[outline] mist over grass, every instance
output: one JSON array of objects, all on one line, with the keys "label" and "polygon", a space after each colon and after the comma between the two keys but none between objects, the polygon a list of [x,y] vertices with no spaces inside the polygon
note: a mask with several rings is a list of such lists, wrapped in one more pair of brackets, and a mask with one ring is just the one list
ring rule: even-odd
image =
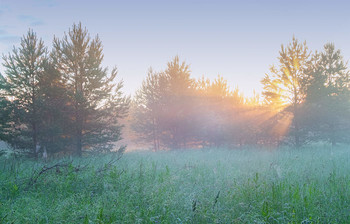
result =
[{"label": "mist over grass", "polygon": [[[350,155],[348,146],[338,147],[316,146],[296,150],[285,148],[270,150],[248,148],[241,150],[218,149],[214,148],[199,150],[184,150],[161,152],[156,153],[148,151],[125,153],[121,159],[109,166],[113,154],[55,160],[43,162],[0,157],[0,223],[350,223]],[[36,183],[28,184],[34,173],[38,173],[42,168],[65,163],[69,166],[49,170],[38,177]]]}]

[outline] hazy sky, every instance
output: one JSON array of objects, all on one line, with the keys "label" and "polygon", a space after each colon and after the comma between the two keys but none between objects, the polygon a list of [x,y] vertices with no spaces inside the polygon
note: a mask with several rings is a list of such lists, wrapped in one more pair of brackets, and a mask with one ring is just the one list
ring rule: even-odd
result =
[{"label": "hazy sky", "polygon": [[[326,42],[334,42],[337,48],[341,49],[346,60],[350,59],[350,4],[345,1],[330,0],[326,1],[319,0],[311,1],[267,1],[259,0],[253,1],[185,0],[169,1],[131,1],[84,0],[79,1],[67,0],[0,0],[0,53],[6,53],[12,49],[13,45],[18,45],[21,36],[31,28],[50,46],[54,35],[61,37],[75,23],[81,21],[87,28],[92,35],[99,34],[104,46],[104,52],[105,56],[104,65],[110,67],[117,66],[119,73],[119,78],[124,80],[125,86],[124,90],[128,93],[133,93],[140,85],[150,66],[157,70],[165,69],[166,63],[177,54],[190,65],[193,77],[199,77],[203,75],[210,78],[214,78],[219,74],[228,80],[231,87],[238,86],[247,95],[251,95],[253,90],[261,91],[260,81],[271,65],[276,63],[281,44],[288,44],[294,35],[302,41],[306,40],[310,50],[321,49]],[[0,73],[4,69],[0,67]]]}]

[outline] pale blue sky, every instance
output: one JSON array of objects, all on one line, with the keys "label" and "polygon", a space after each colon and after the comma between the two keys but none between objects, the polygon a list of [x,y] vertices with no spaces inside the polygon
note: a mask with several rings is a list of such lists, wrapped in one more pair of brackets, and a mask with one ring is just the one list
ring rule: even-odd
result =
[{"label": "pale blue sky", "polygon": [[64,32],[68,30],[74,22],[81,22],[89,31],[93,35],[99,34],[104,46],[104,52],[105,56],[104,65],[110,67],[117,66],[120,78],[124,80],[126,93],[133,93],[140,85],[150,66],[157,70],[161,70],[166,67],[166,63],[176,55],[190,64],[193,77],[197,78],[203,75],[210,78],[214,78],[219,74],[228,80],[231,87],[238,86],[247,95],[251,95],[253,90],[261,91],[260,81],[271,65],[276,63],[281,44],[287,44],[294,35],[302,41],[306,40],[310,50],[321,49],[326,42],[334,42],[337,48],[341,49],[346,60],[350,59],[350,4],[345,1],[330,0],[278,1],[249,0],[243,1],[212,1],[206,0],[148,1],[144,0],[114,1],[101,0],[97,1],[40,0],[0,0],[0,53],[7,53],[14,45],[18,45],[21,36],[31,27],[50,47],[54,35],[62,37]]}]

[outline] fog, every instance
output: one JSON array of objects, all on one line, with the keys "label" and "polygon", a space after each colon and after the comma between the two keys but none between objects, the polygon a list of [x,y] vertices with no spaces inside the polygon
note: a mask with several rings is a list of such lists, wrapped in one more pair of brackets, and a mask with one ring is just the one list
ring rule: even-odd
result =
[{"label": "fog", "polygon": [[[256,76],[262,90],[253,94],[246,96],[239,85],[230,85],[233,78],[224,73],[214,77],[208,73],[199,78],[192,70],[204,69],[176,54],[159,70],[159,61],[137,77],[144,80],[134,93],[130,94],[117,67],[104,67],[105,59],[102,37],[91,34],[82,22],[76,22],[65,32],[53,35],[51,45],[32,29],[25,32],[19,43],[3,55],[0,61],[2,69],[0,75],[0,223],[350,223],[350,168],[349,164],[350,118],[350,72],[346,58],[336,44],[327,41],[321,49],[311,50],[309,43],[293,35],[288,42],[283,42],[267,72]],[[253,60],[242,66],[256,66]],[[231,60],[224,55],[220,60]],[[21,15],[20,19],[31,17]]]}]

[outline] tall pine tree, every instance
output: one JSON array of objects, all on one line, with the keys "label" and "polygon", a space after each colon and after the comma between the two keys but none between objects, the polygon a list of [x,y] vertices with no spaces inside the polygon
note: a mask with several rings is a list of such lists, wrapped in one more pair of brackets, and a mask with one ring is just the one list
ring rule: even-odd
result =
[{"label": "tall pine tree", "polygon": [[113,144],[121,139],[121,133],[122,125],[119,124],[118,119],[124,117],[127,112],[129,104],[129,98],[124,96],[121,91],[123,84],[122,82],[116,83],[117,70],[113,69],[109,75],[107,68],[103,68],[101,65],[103,59],[102,44],[98,36],[92,39],[86,29],[80,23],[73,25],[72,29],[60,40],[56,38],[54,40],[54,58],[57,70],[64,76],[67,90],[72,108],[71,118],[74,126],[73,138],[75,142],[75,153],[81,156],[83,149],[91,149],[110,150],[113,146]]},{"label": "tall pine tree", "polygon": [[280,63],[279,68],[271,67],[271,74],[266,74],[263,80],[261,81],[264,86],[263,96],[268,104],[273,106],[278,111],[290,112],[293,116],[293,120],[290,132],[294,138],[294,144],[296,147],[300,147],[303,141],[301,138],[302,137],[300,125],[300,117],[299,113],[300,105],[305,99],[302,82],[305,76],[305,72],[309,59],[309,53],[305,41],[302,45],[295,37],[287,47],[281,46],[280,56],[278,58]]},{"label": "tall pine tree", "polygon": [[40,88],[39,81],[43,74],[45,61],[47,57],[47,51],[42,40],[37,38],[36,34],[30,29],[26,35],[21,40],[20,48],[14,48],[12,52],[8,55],[3,57],[4,62],[5,74],[1,81],[2,95],[7,99],[11,100],[11,105],[9,105],[12,116],[12,127],[8,129],[8,137],[7,139],[11,145],[17,148],[27,148],[31,149],[32,155],[37,156],[38,135],[40,119],[39,108],[39,92]]},{"label": "tall pine tree", "polygon": [[167,134],[164,140],[170,148],[177,149],[181,147],[186,148],[188,141],[192,140],[189,134],[193,128],[192,122],[193,120],[193,108],[194,84],[194,80],[190,76],[189,66],[184,62],[180,62],[179,58],[177,55],[172,61],[168,62],[166,71],[164,72],[169,82],[165,88],[165,102],[164,113],[165,113],[163,125],[163,129]]}]

